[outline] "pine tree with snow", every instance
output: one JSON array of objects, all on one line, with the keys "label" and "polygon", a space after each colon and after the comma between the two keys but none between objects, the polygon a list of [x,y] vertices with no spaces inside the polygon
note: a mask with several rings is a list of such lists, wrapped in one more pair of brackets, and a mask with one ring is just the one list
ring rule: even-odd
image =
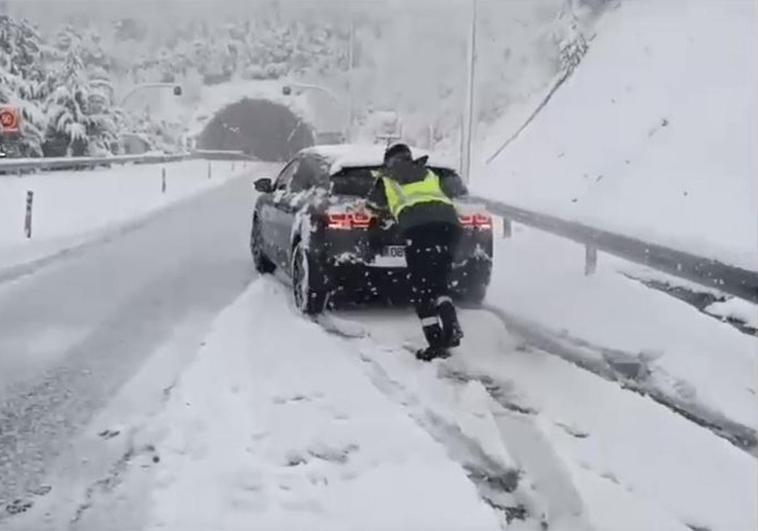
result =
[{"label": "pine tree with snow", "polygon": [[92,31],[81,32],[67,25],[57,33],[54,48],[51,52],[49,60],[51,67],[46,79],[47,93],[43,108],[48,119],[43,146],[45,156],[65,156],[106,155],[118,150],[119,129],[124,120],[122,111],[114,107],[114,91],[108,69],[111,63],[102,49],[99,36]]},{"label": "pine tree with snow", "polygon": [[85,68],[81,58],[71,49],[66,55],[61,67],[49,74],[48,81],[50,87],[54,87],[44,104],[44,110],[49,120],[43,147],[46,156],[81,156],[86,154],[88,142],[87,137],[86,113],[87,97],[87,82]]},{"label": "pine tree with snow", "polygon": [[45,135],[43,147],[46,156],[67,156],[104,155],[110,153],[114,150],[113,144],[118,141],[118,131],[121,120],[121,113],[112,108],[112,88],[108,79],[90,79],[80,55],[76,49],[72,48],[67,53],[61,66],[49,75],[48,82],[55,87],[45,101],[44,110],[49,120]]},{"label": "pine tree with snow", "polygon": [[42,133],[45,126],[45,118],[40,108],[43,81],[42,60],[43,42],[37,31],[27,21],[17,21],[6,15],[0,15],[0,104],[9,105],[18,109],[22,116],[22,134],[2,139],[2,149],[8,156],[36,157],[42,155]]}]

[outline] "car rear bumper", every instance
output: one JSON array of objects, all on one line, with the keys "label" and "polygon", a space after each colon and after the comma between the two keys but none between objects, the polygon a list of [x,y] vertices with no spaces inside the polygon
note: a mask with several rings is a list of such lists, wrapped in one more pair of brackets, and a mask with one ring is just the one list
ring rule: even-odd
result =
[{"label": "car rear bumper", "polygon": [[[331,293],[334,298],[358,302],[375,300],[405,302],[409,300],[410,284],[404,256],[391,256],[390,246],[404,252],[404,245],[395,237],[388,243],[386,234],[366,232],[336,231],[319,231],[311,235],[310,247],[317,269],[314,279],[318,284],[317,288]],[[455,247],[453,271],[449,281],[453,294],[465,292],[473,285],[485,286],[489,284],[492,261],[492,232],[482,230],[465,230]]]},{"label": "car rear bumper", "polygon": [[[373,235],[367,232],[361,233],[354,231],[332,231],[321,235],[312,247],[312,251],[317,253],[320,261],[331,266],[339,266],[344,264],[361,265],[373,268],[384,268],[388,269],[405,267],[404,259],[392,255],[392,248],[404,248],[405,242],[396,237],[388,240],[381,235]],[[454,264],[463,264],[472,259],[491,262],[493,253],[492,231],[474,230],[464,230],[454,249]]]},{"label": "car rear bumper", "polygon": [[[397,303],[412,301],[411,292],[411,284],[407,267],[378,267],[355,262],[351,263],[342,262],[333,264],[324,269],[326,282],[324,287],[336,298],[356,302],[380,301]],[[492,264],[490,259],[470,259],[455,264],[448,282],[452,295],[463,295],[474,285],[486,286],[489,284]]]}]

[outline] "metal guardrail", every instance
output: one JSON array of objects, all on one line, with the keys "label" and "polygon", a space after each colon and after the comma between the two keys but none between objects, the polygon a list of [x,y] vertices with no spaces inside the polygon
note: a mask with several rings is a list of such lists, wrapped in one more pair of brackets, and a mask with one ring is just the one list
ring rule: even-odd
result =
[{"label": "metal guardrail", "polygon": [[190,152],[173,154],[149,153],[134,155],[123,155],[103,157],[20,158],[0,158],[0,175],[10,175],[41,171],[76,170],[127,164],[151,164],[175,162],[192,159],[217,160],[239,160],[252,161],[256,159],[240,151],[206,150],[197,150]]},{"label": "metal guardrail", "polygon": [[251,156],[240,150],[236,151],[224,150],[193,150],[189,158],[209,160],[219,160],[234,161],[238,160],[245,161],[253,161],[260,160],[255,157]]},{"label": "metal guardrail", "polygon": [[586,225],[508,205],[497,201],[476,197],[475,199],[486,205],[490,212],[504,218],[507,225],[511,220],[585,245],[587,260],[592,260],[598,250],[708,287],[758,304],[758,272],[726,264],[714,259],[706,258],[626,236],[599,229]]},{"label": "metal guardrail", "polygon": [[137,155],[124,155],[105,157],[80,157],[20,158],[0,159],[0,174],[14,174],[38,171],[49,171],[91,168],[125,164],[144,164],[174,162],[188,159],[192,155],[188,153],[173,154],[148,153]]}]

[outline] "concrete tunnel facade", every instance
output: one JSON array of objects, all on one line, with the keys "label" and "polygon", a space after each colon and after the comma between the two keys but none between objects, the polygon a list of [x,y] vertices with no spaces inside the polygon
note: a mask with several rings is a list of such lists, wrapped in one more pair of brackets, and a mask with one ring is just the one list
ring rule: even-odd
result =
[{"label": "concrete tunnel facade", "polygon": [[266,99],[244,99],[226,106],[217,113],[204,128],[197,141],[197,148],[212,150],[240,150],[249,155],[264,161],[279,162],[288,160],[301,149],[315,144],[315,135],[311,126],[305,122],[286,106]]}]

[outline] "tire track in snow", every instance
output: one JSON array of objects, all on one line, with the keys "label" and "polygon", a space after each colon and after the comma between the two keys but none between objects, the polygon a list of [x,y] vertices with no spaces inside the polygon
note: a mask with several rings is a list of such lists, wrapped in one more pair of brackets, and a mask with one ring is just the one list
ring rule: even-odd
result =
[{"label": "tire track in snow", "polygon": [[[510,399],[508,391],[499,383],[485,376],[474,376],[452,366],[445,360],[428,365],[417,365],[403,346],[378,347],[361,324],[323,315],[315,320],[328,333],[358,344],[358,354],[375,386],[392,400],[402,405],[413,419],[447,450],[449,456],[462,466],[484,502],[498,512],[504,527],[516,519],[531,523],[540,529],[593,529],[584,515],[585,510],[580,496],[571,481],[569,473],[535,422],[537,412]],[[464,412],[480,421],[472,424],[455,412],[447,412],[430,398],[413,391],[410,385],[401,381],[404,376],[417,383],[427,367],[437,372],[429,380],[442,391],[453,394],[454,400],[462,397]],[[413,367],[421,367],[417,374],[396,362],[405,359]],[[474,410],[478,404],[487,411]]]},{"label": "tire track in snow", "polygon": [[369,356],[361,353],[361,360],[370,365],[370,377],[375,386],[388,396],[408,410],[410,416],[439,443],[447,449],[448,454],[461,465],[470,481],[474,484],[482,500],[499,513],[502,519],[502,525],[509,525],[514,519],[525,520],[530,516],[525,505],[514,494],[521,482],[523,471],[490,456],[474,437],[468,436],[456,423],[425,407],[420,400],[399,382],[391,378],[384,368]]}]

